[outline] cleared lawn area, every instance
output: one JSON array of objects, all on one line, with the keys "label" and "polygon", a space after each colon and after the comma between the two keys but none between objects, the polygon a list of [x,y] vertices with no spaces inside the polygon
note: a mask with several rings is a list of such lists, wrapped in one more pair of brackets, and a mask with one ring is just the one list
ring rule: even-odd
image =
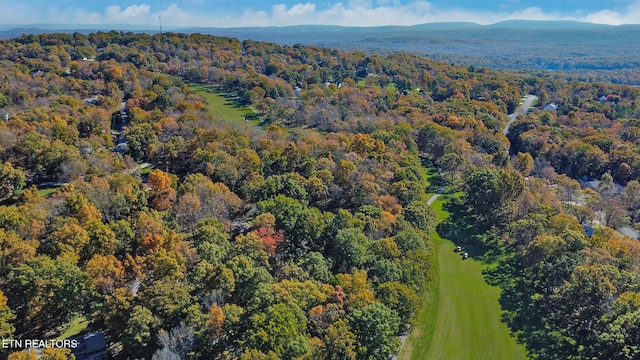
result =
[{"label": "cleared lawn area", "polygon": [[46,188],[38,189],[38,193],[39,193],[41,197],[45,198],[49,198],[50,197],[56,192],[58,188],[56,187],[48,187],[50,188]]},{"label": "cleared lawn area", "polygon": [[[412,359],[447,360],[454,359],[459,360],[496,359],[514,360],[527,359],[525,348],[515,341],[506,325],[501,320],[501,309],[498,301],[500,289],[487,284],[482,274],[485,265],[471,258],[462,261],[459,253],[454,252],[455,245],[450,241],[442,238],[434,232],[433,237],[434,249],[438,266],[438,276],[425,300],[423,308],[418,316],[417,324],[408,338],[398,358],[406,360]],[[442,209],[442,197],[432,203],[440,222],[449,215]]]},{"label": "cleared lawn area", "polygon": [[72,321],[68,326],[70,326],[56,339],[67,339],[76,336],[86,330],[90,322],[90,321],[83,316],[80,316]]},{"label": "cleared lawn area", "polygon": [[[213,116],[214,119],[220,118],[233,121],[243,121],[245,118],[250,119],[256,114],[248,107],[238,105],[238,102],[231,97],[225,96],[214,87],[212,86],[196,84],[189,84],[189,88],[195,93],[204,97],[207,101],[209,113]],[[252,120],[249,122],[259,123],[259,120]]]}]

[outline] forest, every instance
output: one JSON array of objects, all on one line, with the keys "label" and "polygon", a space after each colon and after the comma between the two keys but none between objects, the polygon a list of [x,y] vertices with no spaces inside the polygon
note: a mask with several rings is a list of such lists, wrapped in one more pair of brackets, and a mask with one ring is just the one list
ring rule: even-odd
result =
[{"label": "forest", "polygon": [[[485,278],[502,289],[503,318],[532,359],[634,359],[640,355],[640,243],[616,231],[621,226],[635,227],[640,221],[640,88],[609,83],[585,82],[545,73],[518,73],[444,63],[409,53],[369,54],[302,45],[286,45],[197,34],[110,32],[26,35],[0,41],[0,331],[3,339],[57,338],[80,320],[88,331],[103,331],[113,359],[387,359],[399,351],[399,336],[408,333],[436,274],[431,236],[435,231],[483,249],[482,257],[496,262]],[[209,112],[207,103],[189,84],[208,85],[254,111],[259,123],[227,120]],[[446,178],[450,219],[436,227],[434,210],[426,203],[439,184],[430,182],[427,168],[436,168]],[[503,128],[525,94],[538,95],[537,107],[517,119],[505,137]],[[69,349],[46,350],[44,359],[72,359]],[[33,359],[26,351],[0,350],[9,360]],[[601,180],[595,191],[577,181],[586,175]],[[592,225],[595,233],[587,235],[582,225]],[[543,110],[550,102],[558,106],[554,111]],[[624,194],[613,190],[624,185]]]}]

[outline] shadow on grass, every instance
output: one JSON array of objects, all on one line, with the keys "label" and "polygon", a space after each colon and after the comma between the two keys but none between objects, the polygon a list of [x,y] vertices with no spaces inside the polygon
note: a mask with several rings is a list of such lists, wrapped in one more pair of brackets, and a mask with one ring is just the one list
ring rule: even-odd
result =
[{"label": "shadow on grass", "polygon": [[486,265],[482,273],[488,284],[502,288],[499,301],[502,310],[501,319],[508,327],[512,336],[521,344],[528,344],[526,337],[531,335],[523,325],[525,323],[540,330],[540,325],[527,316],[522,314],[520,307],[529,300],[527,295],[520,290],[523,285],[520,279],[515,276],[518,272],[518,267],[522,259],[515,254],[504,254],[491,242],[492,237],[490,229],[477,226],[475,215],[467,208],[462,197],[451,197],[443,206],[450,216],[437,226],[437,231],[440,236],[450,240],[462,248],[460,253],[468,252],[469,257],[480,261]]},{"label": "shadow on grass", "polygon": [[462,247],[462,253],[467,252],[469,256],[487,263],[493,263],[496,259],[496,255],[492,248],[486,244],[486,229],[477,227],[475,216],[469,211],[462,198],[455,197],[446,202],[442,207],[450,214],[448,218],[443,221],[438,225],[436,230],[441,237],[451,240],[456,245]]}]

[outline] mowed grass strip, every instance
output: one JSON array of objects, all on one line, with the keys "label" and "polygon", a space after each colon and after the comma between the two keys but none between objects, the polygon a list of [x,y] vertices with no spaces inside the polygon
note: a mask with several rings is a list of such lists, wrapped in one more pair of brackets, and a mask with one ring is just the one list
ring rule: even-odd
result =
[{"label": "mowed grass strip", "polygon": [[[485,265],[471,258],[462,261],[460,254],[453,251],[455,246],[451,241],[441,238],[434,232],[432,236],[438,271],[438,276],[425,300],[423,308],[418,316],[417,324],[408,338],[398,359],[432,360],[497,359],[514,360],[527,359],[525,348],[515,341],[506,325],[501,320],[501,309],[498,301],[501,289],[487,284],[482,274]],[[442,209],[442,197],[432,203],[440,222],[449,215]]]},{"label": "mowed grass strip", "polygon": [[196,84],[189,84],[189,88],[195,93],[205,98],[207,102],[209,112],[214,119],[223,119],[233,121],[242,121],[246,118],[250,118],[254,113],[249,107],[243,106],[239,106],[237,101],[232,98],[225,96],[212,86]]}]

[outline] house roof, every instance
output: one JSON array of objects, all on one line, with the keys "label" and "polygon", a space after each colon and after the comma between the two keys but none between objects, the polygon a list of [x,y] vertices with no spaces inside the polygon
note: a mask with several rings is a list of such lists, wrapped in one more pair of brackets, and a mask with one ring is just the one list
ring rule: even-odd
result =
[{"label": "house roof", "polygon": [[[599,191],[599,186],[601,182],[601,181],[586,175],[577,180],[582,184],[586,187],[594,190]],[[620,194],[624,193],[625,189],[625,187],[617,183],[614,183],[614,187],[612,193],[615,194]]]},{"label": "house roof", "polygon": [[106,354],[107,345],[105,336],[103,332],[101,331],[75,338],[78,342],[78,346],[71,351],[75,356],[77,360],[101,360]]},{"label": "house roof", "polygon": [[592,237],[595,232],[595,229],[592,227],[588,225],[584,224],[582,224],[583,229],[588,237]]}]

